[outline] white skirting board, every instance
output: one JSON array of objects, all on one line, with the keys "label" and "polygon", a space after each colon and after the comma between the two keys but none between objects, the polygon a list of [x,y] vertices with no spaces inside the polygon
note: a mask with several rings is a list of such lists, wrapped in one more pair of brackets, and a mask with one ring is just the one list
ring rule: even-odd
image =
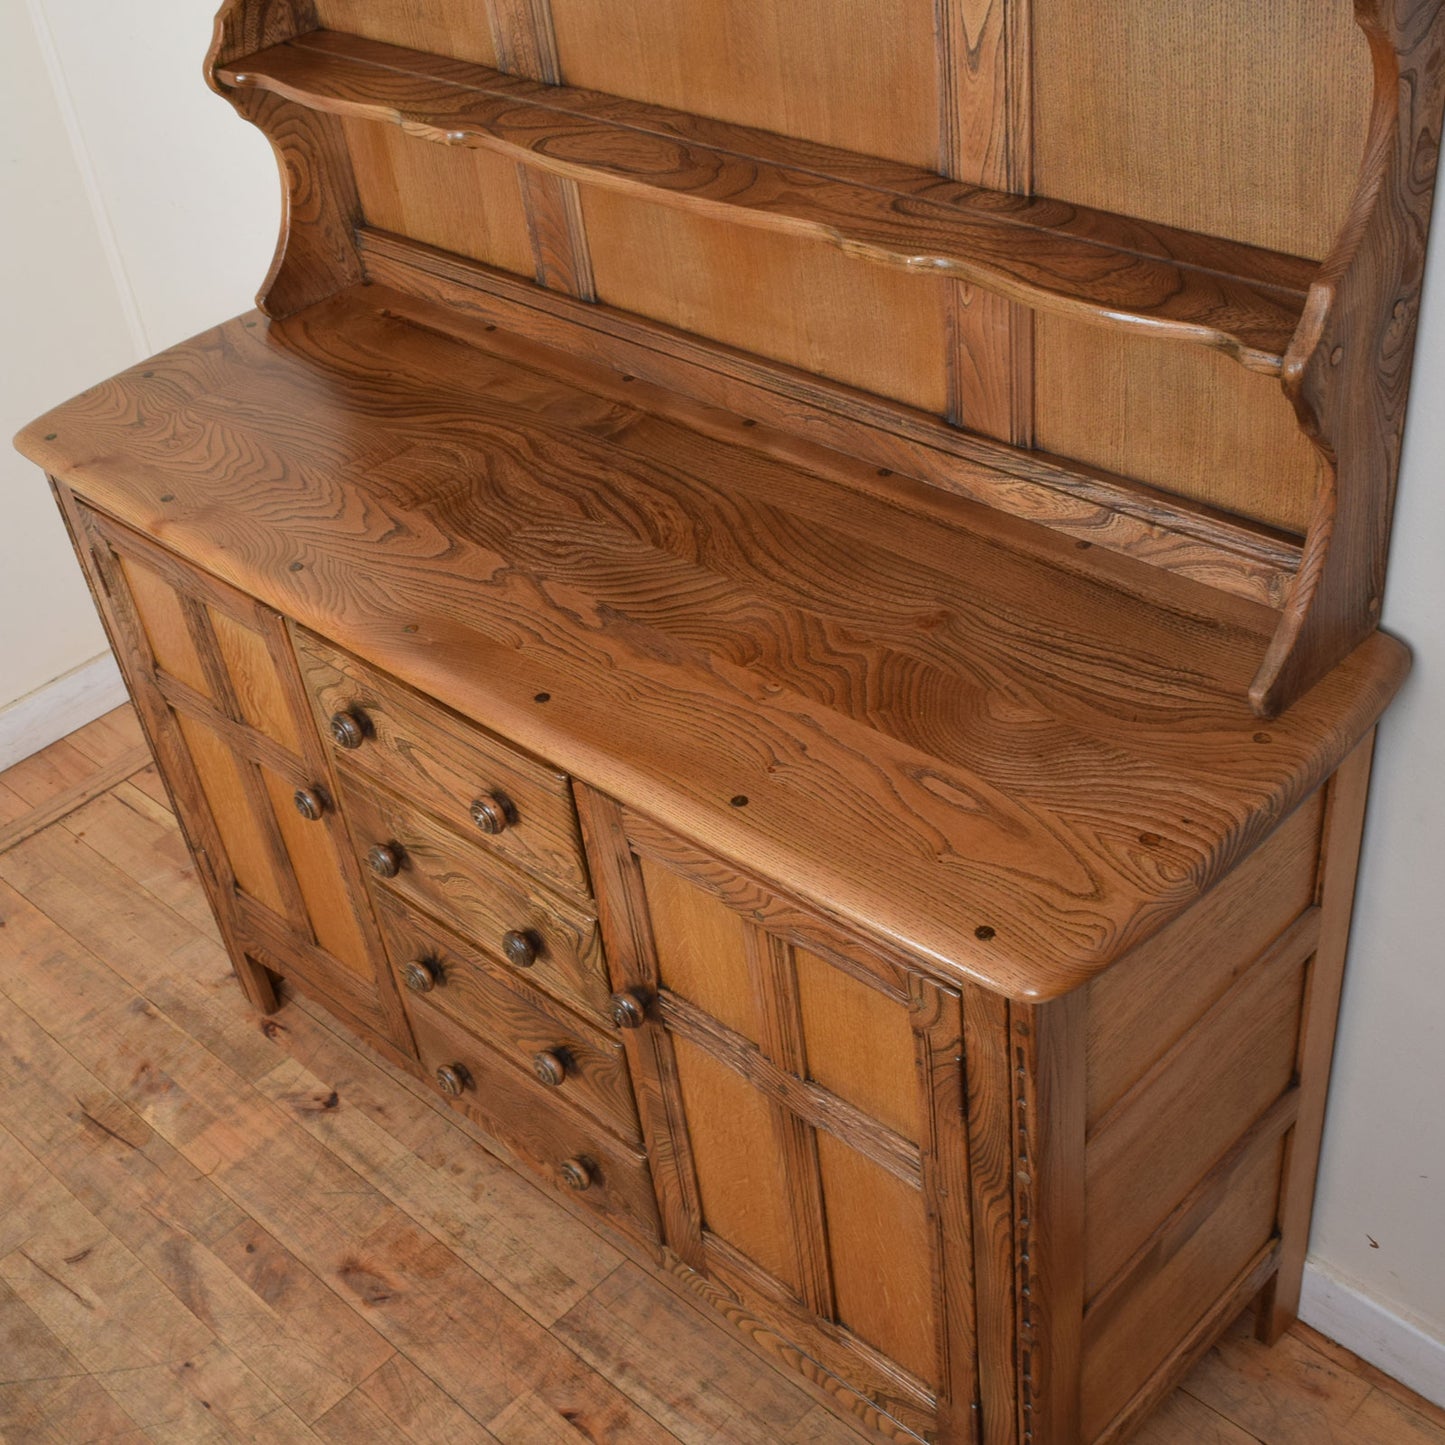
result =
[{"label": "white skirting board", "polygon": [[128,694],[113,655],[107,651],[0,709],[0,771],[11,766],[106,713],[126,701]]},{"label": "white skirting board", "polygon": [[1325,1269],[1319,1261],[1311,1259],[1305,1267],[1299,1316],[1302,1322],[1333,1340],[1436,1405],[1445,1406],[1445,1339],[1436,1338],[1420,1324],[1394,1313],[1364,1292],[1362,1287]]}]

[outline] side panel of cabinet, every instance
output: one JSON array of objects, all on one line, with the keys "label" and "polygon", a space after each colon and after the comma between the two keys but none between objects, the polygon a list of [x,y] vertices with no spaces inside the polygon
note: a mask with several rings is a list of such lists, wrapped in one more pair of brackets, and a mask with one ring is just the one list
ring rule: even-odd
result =
[{"label": "side panel of cabinet", "polygon": [[598,879],[599,905],[614,985],[643,1004],[646,1020],[626,1035],[667,1244],[682,1263],[793,1347],[843,1382],[835,1397],[887,1434],[903,1429],[954,1443],[977,1438],[978,1397],[961,999],[958,994],[831,933],[758,886],[605,799],[584,791],[580,800]]},{"label": "side panel of cabinet", "polygon": [[275,1007],[271,974],[284,974],[356,1025],[368,1037],[411,1055],[412,1045],[319,746],[280,616],[61,495],[112,640],[154,748],[244,989],[258,1008]]}]

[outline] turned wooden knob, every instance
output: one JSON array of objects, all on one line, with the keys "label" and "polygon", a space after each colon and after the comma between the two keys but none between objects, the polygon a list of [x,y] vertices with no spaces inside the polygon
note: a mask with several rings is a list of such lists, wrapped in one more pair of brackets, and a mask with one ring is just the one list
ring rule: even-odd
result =
[{"label": "turned wooden knob", "polygon": [[558,1051],[542,1051],[533,1056],[532,1063],[533,1072],[540,1082],[549,1087],[559,1087],[566,1079],[568,1070],[565,1056]]},{"label": "turned wooden knob", "polygon": [[588,1189],[594,1181],[595,1169],[590,1161],[581,1157],[573,1157],[564,1161],[559,1167],[559,1172],[564,1183],[569,1187],[579,1192]]},{"label": "turned wooden knob", "polygon": [[329,730],[332,738],[337,745],[348,750],[359,748],[366,739],[368,730],[365,715],[354,709],[334,713],[329,721]]},{"label": "turned wooden knob", "polygon": [[494,793],[490,793],[477,798],[469,807],[470,816],[475,825],[486,834],[494,835],[501,832],[511,823],[511,815],[506,803],[500,796]]},{"label": "turned wooden knob", "polygon": [[638,990],[626,990],[612,995],[610,1001],[610,1015],[614,1024],[619,1028],[634,1029],[641,1027],[646,1021],[647,1000]]},{"label": "turned wooden knob", "polygon": [[409,990],[416,993],[430,992],[442,980],[435,965],[428,960],[418,959],[408,963],[403,971],[404,982]]},{"label": "turned wooden knob", "polygon": [[443,1092],[453,1097],[460,1097],[470,1082],[470,1074],[460,1062],[441,1066],[436,1071],[436,1082]]},{"label": "turned wooden knob", "polygon": [[529,931],[513,930],[504,934],[502,938],[502,950],[507,960],[515,967],[526,968],[534,965],[539,953],[539,942],[535,934]]},{"label": "turned wooden knob", "polygon": [[400,847],[395,844],[379,844],[370,848],[366,856],[367,865],[376,876],[384,878],[393,878],[398,874],[402,865],[403,857]]},{"label": "turned wooden knob", "polygon": [[317,821],[323,816],[326,806],[325,798],[316,788],[297,788],[293,795],[293,803],[299,815],[309,821]]}]

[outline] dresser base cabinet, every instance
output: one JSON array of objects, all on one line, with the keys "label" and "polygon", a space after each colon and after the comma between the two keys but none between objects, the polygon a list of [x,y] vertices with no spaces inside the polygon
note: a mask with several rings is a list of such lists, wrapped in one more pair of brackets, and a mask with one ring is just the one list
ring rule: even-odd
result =
[{"label": "dresser base cabinet", "polygon": [[[1211,891],[1085,986],[1046,1002],[1004,997],[826,915],[792,889],[725,861],[390,678],[376,677],[338,700],[336,679],[368,668],[180,558],[67,496],[65,508],[249,999],[268,1011],[278,974],[319,999],[360,1035],[446,1094],[478,1127],[681,1287],[874,1436],[988,1444],[1123,1441],[1240,1310],[1253,1303],[1266,1339],[1291,1319],[1298,1297],[1370,758],[1370,737]],[[458,802],[506,769],[562,782],[511,811],[520,835],[501,853]],[[519,872],[534,807],[547,837],[575,836],[586,857],[560,876]],[[349,774],[363,768],[394,782],[398,765],[429,770],[436,816]],[[509,918],[535,940],[541,956],[509,958],[502,941]],[[368,741],[355,749],[327,723],[332,707],[357,720]],[[367,865],[379,841],[403,858],[393,878]]]}]

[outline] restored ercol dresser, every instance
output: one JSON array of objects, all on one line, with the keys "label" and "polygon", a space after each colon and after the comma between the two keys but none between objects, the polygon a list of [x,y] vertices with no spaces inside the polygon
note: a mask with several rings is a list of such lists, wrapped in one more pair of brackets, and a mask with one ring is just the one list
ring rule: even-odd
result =
[{"label": "restored ercol dresser", "polygon": [[1298,1305],[1375,723],[1408,670],[1406,648],[1377,629],[1441,120],[1445,34],[1436,0],[230,0],[218,18],[207,78],[274,146],[285,184],[283,235],[258,308],[89,390],[26,429],[18,444],[50,475],[249,1002],[266,1013],[303,991],[384,1056],[430,1082],[579,1212],[874,1438],[1011,1445],[1122,1441],[1246,1305],[1272,1340]]}]

